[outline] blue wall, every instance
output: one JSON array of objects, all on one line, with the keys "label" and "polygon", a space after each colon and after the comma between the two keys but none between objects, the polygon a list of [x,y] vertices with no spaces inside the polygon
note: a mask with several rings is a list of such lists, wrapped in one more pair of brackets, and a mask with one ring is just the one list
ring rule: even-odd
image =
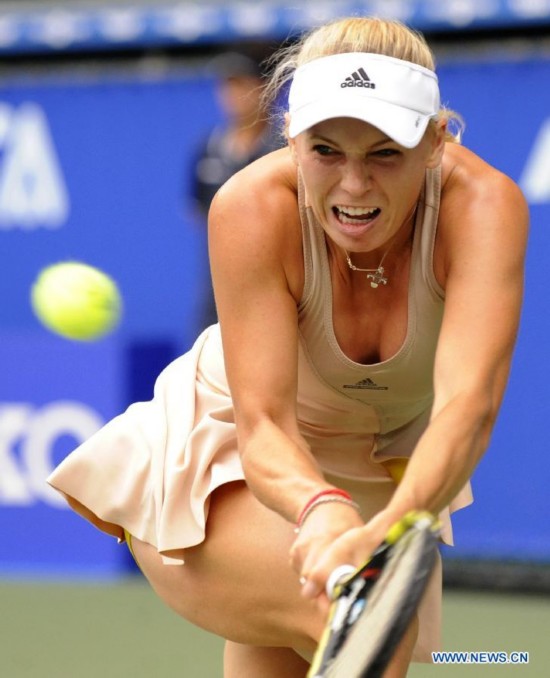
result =
[{"label": "blue wall", "polygon": [[440,77],[444,99],[464,116],[467,126],[464,142],[481,156],[520,183],[530,203],[531,229],[526,272],[526,286],[524,310],[510,382],[490,448],[472,480],[477,504],[457,516],[456,527],[458,543],[453,555],[542,560],[550,561],[550,530],[548,488],[550,469],[545,422],[550,421],[550,396],[549,392],[550,364],[547,353],[550,330],[550,297],[548,293],[548,259],[550,252],[550,134],[546,133],[550,120],[550,61],[534,59],[525,61],[441,64]]},{"label": "blue wall", "polygon": [[[79,519],[43,488],[39,480],[69,449],[133,400],[149,398],[154,377],[171,358],[187,349],[201,327],[201,311],[207,274],[204,226],[194,216],[187,195],[187,177],[195,144],[220,114],[211,82],[188,73],[164,78],[75,76],[0,84],[0,373],[0,529],[5,537],[0,548],[0,574],[110,576],[129,567],[124,550]],[[523,185],[532,205],[532,232],[529,250],[525,309],[511,381],[491,448],[473,479],[477,504],[456,518],[457,554],[478,557],[515,557],[550,561],[550,524],[545,514],[550,464],[543,425],[550,417],[545,346],[550,327],[546,272],[550,254],[550,163],[550,134],[543,133],[550,116],[550,61],[442,63],[439,68],[443,98],[468,121],[464,143]],[[28,299],[31,284],[42,266],[67,258],[80,259],[104,269],[118,280],[125,303],[123,323],[113,336],[95,344],[75,344],[50,335],[33,318]]]},{"label": "blue wall", "polygon": [[[186,193],[191,158],[199,140],[220,116],[211,81],[190,76],[161,80],[111,76],[96,80],[86,77],[14,82],[0,87],[0,368],[0,529],[5,537],[0,546],[0,574],[74,574],[106,576],[128,565],[124,550],[76,517],[43,483],[46,473],[72,448],[131,402],[151,397],[154,378],[169,361],[187,349],[202,327],[201,314],[208,277],[205,224],[195,216]],[[38,324],[29,305],[29,291],[38,271],[47,264],[66,259],[83,260],[110,273],[119,284],[124,302],[124,317],[119,329],[110,337],[94,344],[78,344],[53,336]],[[82,424],[67,431],[62,417]],[[45,441],[36,429],[52,426]]]}]

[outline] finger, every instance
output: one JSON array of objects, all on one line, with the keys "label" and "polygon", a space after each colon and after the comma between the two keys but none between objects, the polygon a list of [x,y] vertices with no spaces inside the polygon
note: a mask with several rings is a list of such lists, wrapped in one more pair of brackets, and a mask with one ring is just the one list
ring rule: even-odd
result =
[{"label": "finger", "polygon": [[309,599],[316,598],[319,594],[323,592],[323,587],[318,585],[315,580],[306,578],[305,582],[301,589],[301,594],[304,598]]},{"label": "finger", "polygon": [[[306,576],[308,581],[302,588],[302,593],[304,597],[314,598],[322,592],[328,592],[327,587],[328,581],[335,570],[340,570],[338,576],[352,572],[364,561],[362,540],[360,531],[353,530],[343,535],[336,541],[327,546],[322,550],[318,550],[314,553],[309,553],[303,565],[301,574]],[[336,580],[333,578],[329,587],[332,588]],[[343,566],[345,570],[339,568]]]}]

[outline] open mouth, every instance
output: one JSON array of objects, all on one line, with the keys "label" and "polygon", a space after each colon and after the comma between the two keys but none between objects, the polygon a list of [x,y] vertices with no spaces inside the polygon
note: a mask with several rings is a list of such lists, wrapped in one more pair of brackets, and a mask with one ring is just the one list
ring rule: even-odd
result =
[{"label": "open mouth", "polygon": [[332,208],[336,217],[342,224],[355,225],[365,225],[377,218],[381,211],[380,208],[374,207],[355,207],[351,206],[337,205]]}]

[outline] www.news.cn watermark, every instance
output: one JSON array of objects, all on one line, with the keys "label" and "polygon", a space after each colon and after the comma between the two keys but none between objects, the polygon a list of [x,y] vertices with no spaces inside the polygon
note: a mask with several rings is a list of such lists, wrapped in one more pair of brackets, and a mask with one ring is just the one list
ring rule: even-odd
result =
[{"label": "www.news.cn watermark", "polygon": [[496,651],[448,651],[446,652],[432,652],[432,659],[435,664],[529,664],[529,652],[525,651],[514,651],[510,652]]}]

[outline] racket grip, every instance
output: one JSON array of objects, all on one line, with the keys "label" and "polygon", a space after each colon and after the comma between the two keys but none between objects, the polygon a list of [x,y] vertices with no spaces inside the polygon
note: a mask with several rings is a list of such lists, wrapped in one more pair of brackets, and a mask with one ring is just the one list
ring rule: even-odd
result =
[{"label": "racket grip", "polygon": [[332,571],[326,582],[326,592],[330,600],[333,598],[335,588],[340,582],[356,572],[357,568],[348,564],[340,565]]}]

